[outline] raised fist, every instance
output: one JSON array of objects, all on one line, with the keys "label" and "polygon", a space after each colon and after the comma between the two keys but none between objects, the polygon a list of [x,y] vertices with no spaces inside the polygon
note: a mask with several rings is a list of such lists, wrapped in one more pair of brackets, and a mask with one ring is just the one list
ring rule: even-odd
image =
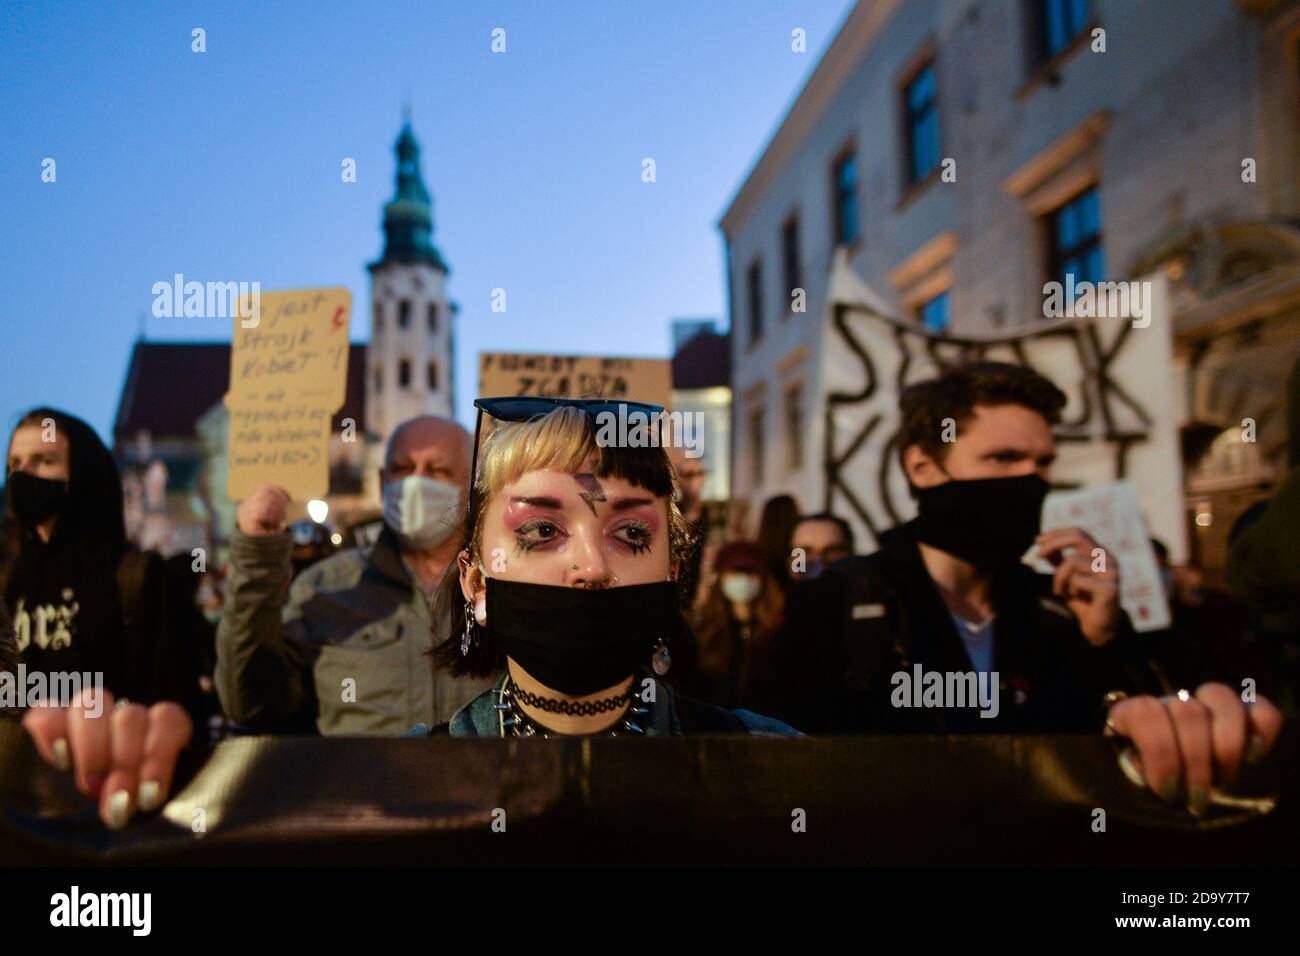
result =
[{"label": "raised fist", "polygon": [[285,490],[273,484],[264,482],[257,487],[250,496],[240,503],[237,510],[237,526],[242,533],[252,536],[258,536],[282,533],[287,526],[287,508],[290,498]]}]

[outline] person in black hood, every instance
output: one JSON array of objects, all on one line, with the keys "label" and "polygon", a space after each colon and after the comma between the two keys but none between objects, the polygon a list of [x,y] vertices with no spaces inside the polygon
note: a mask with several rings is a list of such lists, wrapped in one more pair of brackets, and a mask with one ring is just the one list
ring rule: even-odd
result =
[{"label": "person in black hood", "polygon": [[4,596],[13,616],[18,651],[29,668],[50,671],[101,672],[108,687],[120,689],[127,685],[125,636],[116,584],[116,569],[126,550],[121,483],[113,458],[93,430],[82,420],[50,408],[37,408],[23,416],[11,436],[7,456],[6,505],[10,515],[10,550],[15,556],[4,583]]},{"label": "person in black hood", "polygon": [[[179,618],[171,612],[170,583],[161,557],[132,551],[126,541],[121,483],[113,457],[89,425],[74,416],[42,406],[23,416],[9,439],[5,491],[13,558],[0,585],[0,670],[16,670],[20,661],[30,671],[102,673],[103,692],[85,687],[70,700],[27,707],[21,719],[43,759],[57,769],[72,771],[77,790],[97,801],[100,819],[113,830],[123,828],[135,812],[158,810],[169,792],[179,753],[193,740],[197,672],[183,665]],[[12,618],[12,638],[3,610],[7,606]]]},{"label": "person in black hood", "polygon": [[89,425],[70,414],[41,406],[22,416],[8,444],[5,498],[10,517],[10,550],[14,557],[3,580],[3,596],[11,612],[18,651],[30,671],[101,673],[104,685],[117,696],[145,702],[167,699],[190,705],[197,695],[197,671],[181,660],[179,636],[170,633],[170,588],[165,566],[158,555],[132,552],[125,536],[121,480],[112,455]]}]

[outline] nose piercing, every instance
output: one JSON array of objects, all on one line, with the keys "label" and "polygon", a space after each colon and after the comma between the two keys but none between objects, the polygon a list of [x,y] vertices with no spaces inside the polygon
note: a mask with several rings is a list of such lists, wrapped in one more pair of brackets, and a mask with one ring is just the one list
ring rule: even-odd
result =
[{"label": "nose piercing", "polygon": [[573,570],[577,570],[579,565],[575,563],[571,563],[570,565],[570,569]]}]

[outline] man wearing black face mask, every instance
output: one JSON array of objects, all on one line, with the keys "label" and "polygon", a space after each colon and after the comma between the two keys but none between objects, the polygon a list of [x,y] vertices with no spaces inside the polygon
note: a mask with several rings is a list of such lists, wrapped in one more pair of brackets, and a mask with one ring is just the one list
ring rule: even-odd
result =
[{"label": "man wearing black face mask", "polygon": [[[938,379],[913,385],[902,394],[901,461],[918,505],[918,518],[886,533],[877,554],[841,561],[791,595],[774,669],[778,683],[766,689],[763,706],[809,732],[1025,732],[1098,731],[1104,721],[1103,694],[1112,689],[1158,692],[1120,607],[1118,572],[1112,557],[1105,571],[1092,570],[1093,540],[1079,527],[1039,533],[1039,520],[1055,450],[1051,427],[1058,422],[1066,397],[1047,380],[1027,369],[994,362],[957,368]],[[949,689],[948,675],[974,674],[967,699],[922,693],[930,674],[942,675]],[[1032,544],[1057,569],[1051,579],[1036,574],[1019,560]]]}]

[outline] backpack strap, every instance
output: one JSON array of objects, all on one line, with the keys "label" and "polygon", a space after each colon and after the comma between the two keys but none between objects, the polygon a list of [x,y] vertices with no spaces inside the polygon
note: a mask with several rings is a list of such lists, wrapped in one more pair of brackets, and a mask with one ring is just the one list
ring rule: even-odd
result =
[{"label": "backpack strap", "polygon": [[872,686],[884,670],[892,672],[906,655],[902,634],[899,628],[897,601],[880,579],[877,567],[870,561],[860,560],[842,568],[843,600],[841,625],[843,638],[844,681],[847,689],[862,690]]},{"label": "backpack strap", "polygon": [[139,626],[143,613],[145,587],[150,565],[156,556],[153,552],[129,551],[121,559],[117,568],[117,584],[124,625],[128,632]]},{"label": "backpack strap", "polygon": [[157,677],[165,665],[161,627],[167,611],[164,605],[168,597],[164,585],[165,566],[157,552],[132,550],[123,555],[119,561],[116,574],[118,595],[121,608],[122,631],[127,668],[116,691],[121,696],[141,702],[152,702],[160,698],[160,689],[156,684]]}]

